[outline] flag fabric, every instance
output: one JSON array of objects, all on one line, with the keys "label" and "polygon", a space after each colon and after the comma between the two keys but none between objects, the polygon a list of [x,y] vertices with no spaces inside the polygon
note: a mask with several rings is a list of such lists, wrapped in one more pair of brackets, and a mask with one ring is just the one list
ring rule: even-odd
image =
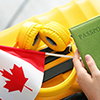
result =
[{"label": "flag fabric", "polygon": [[45,54],[44,52],[41,52],[29,50],[20,49],[12,47],[4,46],[0,46],[0,100],[34,100],[38,93],[41,87],[41,86],[43,79],[44,70]]}]

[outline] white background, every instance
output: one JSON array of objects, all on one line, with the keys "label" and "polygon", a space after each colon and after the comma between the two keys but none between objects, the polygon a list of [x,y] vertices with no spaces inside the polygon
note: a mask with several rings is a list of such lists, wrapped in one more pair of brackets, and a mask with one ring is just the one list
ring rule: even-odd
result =
[{"label": "white background", "polygon": [[43,14],[58,6],[61,6],[66,4],[72,0],[0,0],[0,31],[4,30],[6,28],[14,25],[31,17],[35,15],[38,15]]}]

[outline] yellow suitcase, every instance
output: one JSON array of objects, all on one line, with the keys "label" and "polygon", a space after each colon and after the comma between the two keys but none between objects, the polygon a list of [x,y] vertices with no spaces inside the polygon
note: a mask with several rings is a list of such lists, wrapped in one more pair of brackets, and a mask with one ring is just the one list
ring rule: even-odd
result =
[{"label": "yellow suitcase", "polygon": [[[46,13],[41,15],[34,16],[20,23],[5,30],[0,32],[0,45],[11,46],[13,46],[15,42],[21,27],[26,21],[30,21],[44,25],[52,21],[55,21],[66,27],[67,31],[70,28],[96,16],[99,15],[100,11],[100,1],[98,0],[72,0],[71,2],[65,5],[58,7],[57,7]],[[78,92],[82,92],[77,83],[75,80],[76,80],[76,74],[75,69],[73,66],[72,59],[68,58],[59,58],[46,56],[45,59],[46,59],[45,66],[45,74],[43,83],[38,95],[37,96],[35,100],[60,100],[67,97],[68,96]],[[68,45],[64,51],[60,52],[54,51],[41,41],[41,42],[36,49],[37,51],[41,51],[58,53],[62,54],[69,55],[73,56],[76,48],[74,44]],[[65,71],[65,67],[68,67],[67,71],[66,69]],[[60,70],[63,69],[64,69],[64,71]],[[47,73],[51,73],[50,75]],[[57,71],[59,72],[56,72]]]}]

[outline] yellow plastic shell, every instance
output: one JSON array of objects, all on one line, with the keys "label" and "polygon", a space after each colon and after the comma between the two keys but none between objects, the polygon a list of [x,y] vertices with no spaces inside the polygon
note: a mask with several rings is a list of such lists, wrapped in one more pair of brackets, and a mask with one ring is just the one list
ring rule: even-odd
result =
[{"label": "yellow plastic shell", "polygon": [[45,25],[44,26],[40,31],[39,34],[40,37],[45,44],[47,44],[47,46],[56,51],[64,51],[68,45],[71,41],[70,40],[70,34],[66,28],[62,25],[57,22],[53,21],[49,22],[51,23],[48,23]]},{"label": "yellow plastic shell", "polygon": [[41,26],[43,25],[32,22],[25,22],[22,26],[17,37],[16,44],[17,42],[18,47],[24,49],[28,49],[35,50],[39,44],[40,43],[40,39],[38,35],[39,34],[39,30],[43,27]]},{"label": "yellow plastic shell", "polygon": [[71,73],[67,79],[61,83],[55,86],[47,88],[41,88],[39,92],[38,96],[43,97],[48,97],[58,95],[64,92],[72,86],[76,78],[75,76],[76,74],[75,67],[74,67]]}]

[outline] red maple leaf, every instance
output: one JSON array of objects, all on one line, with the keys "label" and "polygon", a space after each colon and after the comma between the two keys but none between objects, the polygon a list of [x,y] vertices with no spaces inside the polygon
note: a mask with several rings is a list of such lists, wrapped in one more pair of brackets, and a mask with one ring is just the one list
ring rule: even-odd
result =
[{"label": "red maple leaf", "polygon": [[[12,74],[9,73],[9,72],[6,71],[4,68],[3,71],[2,70],[0,70],[1,73],[1,72],[3,77],[4,77],[6,78],[9,79],[9,80],[5,81],[7,83],[4,85],[4,88],[7,88],[9,91],[8,92],[16,91],[19,90],[20,92],[22,92],[24,86],[31,91],[34,91],[31,89],[29,87],[25,86],[26,81],[28,80],[28,78],[25,78],[24,73],[22,67],[18,67],[17,65],[14,64],[13,69],[10,69],[11,72],[12,72]],[[10,80],[10,81],[9,80]]]}]

